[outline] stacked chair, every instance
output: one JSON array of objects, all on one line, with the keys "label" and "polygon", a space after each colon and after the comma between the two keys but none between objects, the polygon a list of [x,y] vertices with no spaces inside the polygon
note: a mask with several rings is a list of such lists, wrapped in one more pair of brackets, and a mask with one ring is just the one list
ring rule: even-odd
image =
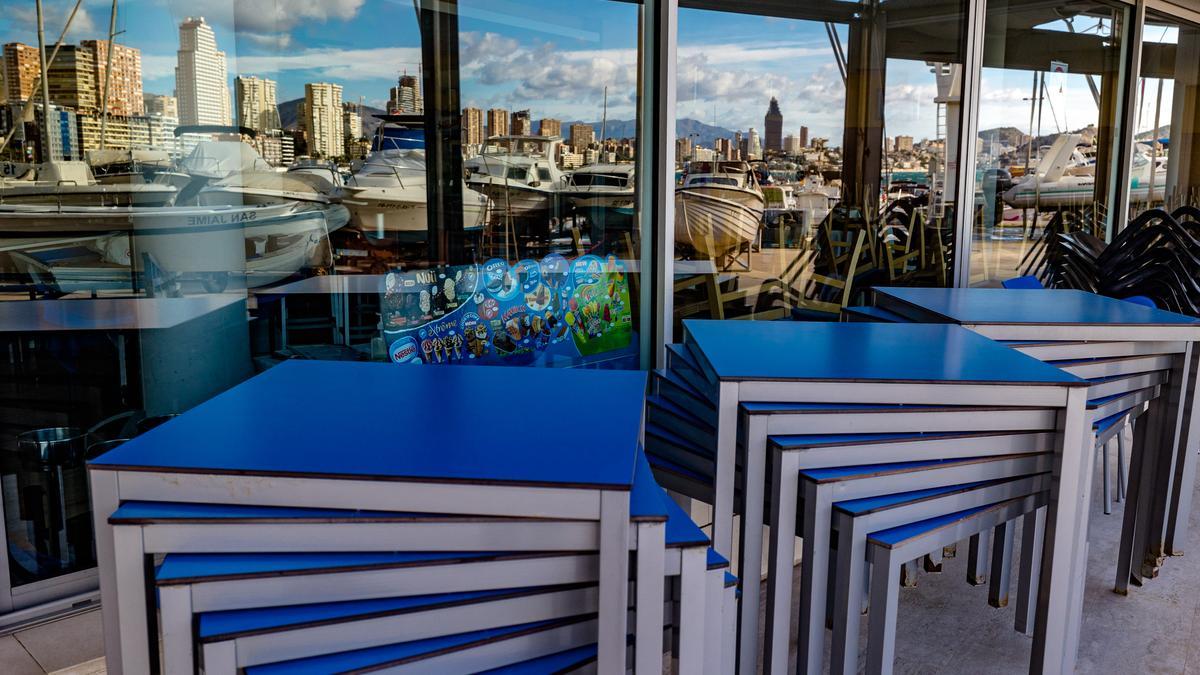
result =
[{"label": "stacked chair", "polygon": [[[735,581],[725,558],[711,551],[708,538],[656,483],[640,446],[644,374],[633,372],[452,367],[398,368],[389,364],[287,361],[91,462],[108,655],[118,655],[121,673],[154,671],[160,634],[163,673],[329,673],[374,670],[442,673],[661,672],[667,651],[677,660],[677,673],[719,673],[732,666]],[[593,440],[494,447],[484,441],[517,441],[527,420],[470,409],[472,418],[444,428],[446,394],[466,396],[512,388],[555,392],[562,402],[603,399],[604,429],[582,435]],[[351,415],[391,415],[385,425],[367,421],[339,446]],[[543,422],[539,432],[559,434],[573,429],[566,420]],[[389,393],[408,397],[408,407],[400,410]],[[309,390],[302,404],[293,394]]]},{"label": "stacked chair", "polygon": [[[764,634],[763,673],[788,673],[795,536],[802,536],[798,672],[821,672],[826,626],[832,624],[831,673],[858,673],[860,616],[869,605],[868,672],[890,672],[894,655],[896,596],[903,570],[914,571],[913,561],[923,560],[932,568],[946,546],[973,539],[980,563],[967,576],[976,583],[989,583],[989,601],[997,607],[1008,604],[1012,580],[1009,573],[1018,521],[1028,542],[1020,562],[1017,630],[1033,632],[1041,554],[1033,542],[1041,542],[1059,410],[1015,403],[987,406],[940,403],[897,404],[884,395],[874,403],[869,385],[852,396],[836,385],[822,401],[776,395],[765,401],[739,400],[735,420],[725,413],[720,394],[729,382],[717,376],[708,351],[718,344],[752,353],[763,335],[780,332],[766,341],[803,353],[820,338],[797,332],[804,324],[687,321],[682,344],[669,346],[667,367],[654,373],[646,416],[646,454],[661,485],[714,507],[714,545],[723,553],[720,462],[724,424],[736,424],[732,508],[741,518],[738,552],[740,586],[737,671],[745,674],[759,671],[759,637]],[[765,625],[759,625],[764,522],[771,526]],[[905,339],[937,351],[919,339],[941,339],[932,325]],[[1006,349],[979,337],[981,347],[1002,359]]]},{"label": "stacked chair", "polygon": [[1132,220],[1107,244],[1086,229],[1073,229],[1063,226],[1049,227],[1027,257],[1022,274],[1036,276],[1045,287],[1078,289],[1118,298],[1142,296],[1150,299],[1159,307],[1190,316],[1200,316],[1200,221],[1200,209],[1185,205],[1171,212],[1156,208],[1145,211]]}]

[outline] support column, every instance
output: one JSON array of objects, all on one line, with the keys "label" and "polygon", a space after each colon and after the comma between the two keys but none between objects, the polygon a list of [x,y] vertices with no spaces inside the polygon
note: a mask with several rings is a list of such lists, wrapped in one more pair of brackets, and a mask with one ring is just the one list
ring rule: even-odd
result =
[{"label": "support column", "polygon": [[463,175],[459,61],[458,0],[420,0],[419,17],[423,65],[422,69],[427,187],[427,221],[430,262],[449,265],[466,264],[466,241],[463,225]]}]

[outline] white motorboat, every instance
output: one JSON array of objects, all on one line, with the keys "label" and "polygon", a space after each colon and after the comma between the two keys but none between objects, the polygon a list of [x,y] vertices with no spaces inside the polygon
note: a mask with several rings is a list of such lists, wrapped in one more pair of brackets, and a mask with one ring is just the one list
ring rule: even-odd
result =
[{"label": "white motorboat", "polygon": [[341,204],[342,187],[333,183],[329,178],[318,174],[301,171],[278,172],[266,171],[238,172],[210,184],[199,191],[195,200],[201,206],[226,206],[263,205],[296,202],[311,205],[324,211],[329,233],[335,231],[346,225],[350,219],[349,211]]},{"label": "white motorboat", "polygon": [[0,239],[0,250],[22,253],[45,250],[58,241],[87,240],[105,266],[145,271],[149,260],[162,271],[180,275],[200,275],[207,280],[223,280],[232,275],[245,276],[247,286],[261,285],[296,273],[327,237],[326,209],[317,204],[285,200],[277,203],[230,206],[176,207],[77,207],[49,208],[37,206],[0,205],[0,231],[7,240],[21,239],[20,247],[4,246]]},{"label": "white motorboat", "polygon": [[[1080,134],[1060,134],[1042,156],[1034,170],[1003,192],[1003,201],[1014,208],[1050,208],[1077,207],[1089,204],[1095,199],[1095,184],[1094,165],[1080,164],[1085,159],[1077,149],[1081,139]],[[1162,199],[1165,191],[1167,172],[1165,155],[1159,154],[1152,163],[1149,151],[1134,152],[1131,174],[1130,199],[1132,203],[1144,203],[1151,200],[1151,189],[1155,199]]]},{"label": "white motorboat", "polygon": [[78,161],[52,161],[36,165],[19,176],[0,178],[0,204],[10,204],[80,206],[132,206],[145,207],[162,206],[173,202],[177,194],[176,186],[168,184],[123,183],[105,184],[97,181],[87,163]]},{"label": "white motorboat", "polygon": [[[428,229],[426,163],[423,149],[384,149],[372,153],[354,173],[343,188],[343,203],[349,208],[352,225],[369,238],[378,240],[425,241]],[[483,194],[464,186],[462,196],[464,229],[469,231],[481,229],[488,209],[488,198]]]},{"label": "white motorboat", "polygon": [[761,226],[765,207],[765,200],[752,171],[744,161],[719,161],[715,162],[693,162],[685,176],[683,185],[675,189],[675,241],[709,257],[719,257],[739,249],[755,239]]},{"label": "white motorboat", "polygon": [[560,137],[518,136],[496,136],[488,139],[480,154],[465,161],[464,168],[468,173],[466,181],[468,187],[486,195],[493,203],[494,221],[501,222],[507,218],[535,220],[545,224],[559,213],[560,199],[568,188],[568,175],[559,168],[556,161],[562,141]]},{"label": "white motorboat", "polygon": [[190,180],[187,175],[176,171],[174,161],[167,151],[146,149],[129,150],[121,149],[97,149],[87,151],[85,158],[97,182],[108,185],[131,184],[153,184],[183,186]]},{"label": "white motorboat", "polygon": [[565,192],[566,200],[576,212],[583,215],[590,224],[592,243],[596,244],[606,237],[607,232],[633,232],[636,212],[634,165],[630,164],[596,164],[579,168],[570,174]]}]

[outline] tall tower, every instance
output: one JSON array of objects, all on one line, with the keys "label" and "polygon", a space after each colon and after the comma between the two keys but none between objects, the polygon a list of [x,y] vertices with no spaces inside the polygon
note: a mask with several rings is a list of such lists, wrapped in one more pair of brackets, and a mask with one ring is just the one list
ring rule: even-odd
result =
[{"label": "tall tower", "polygon": [[[144,114],[142,66],[140,49],[113,43],[112,72],[108,79],[107,113],[114,115],[127,116]],[[108,52],[109,42],[104,40],[86,40],[81,42],[81,46],[91,52],[93,61],[93,77],[97,93],[97,106],[100,106],[104,96],[106,73],[109,61]]]},{"label": "tall tower", "polygon": [[406,73],[398,78],[397,86],[389,90],[390,98],[387,112],[394,114],[414,114],[423,112],[423,99],[420,78]]},{"label": "tall tower", "polygon": [[306,83],[305,88],[304,125],[310,154],[328,158],[345,155],[344,136],[344,123],[342,101],[342,87],[336,84],[326,83]]},{"label": "tall tower", "polygon": [[277,83],[272,80],[255,76],[238,76],[235,80],[235,91],[238,124],[260,132],[282,128],[277,106]]},{"label": "tall tower", "polygon": [[12,103],[20,103],[29,99],[34,91],[35,82],[41,74],[39,55],[37,48],[21,43],[5,43],[3,50],[3,60],[6,84],[7,102]]},{"label": "tall tower", "polygon": [[484,114],[482,110],[478,108],[468,107],[463,109],[462,127],[463,129],[463,144],[466,146],[474,146],[481,145],[484,141],[485,136],[484,125]]},{"label": "tall tower", "polygon": [[188,17],[181,23],[179,33],[179,45],[175,74],[180,124],[185,125],[211,124],[228,126],[232,123],[230,96],[227,84],[227,68],[225,52],[218,50],[214,32],[202,17]]},{"label": "tall tower", "polygon": [[525,136],[532,135],[532,122],[529,110],[520,110],[513,113],[510,120],[510,131],[511,135],[521,135]]},{"label": "tall tower", "polygon": [[783,150],[782,138],[783,124],[783,117],[776,97],[770,99],[769,107],[764,119],[764,150],[768,153],[777,153]]},{"label": "tall tower", "polygon": [[496,136],[507,135],[509,127],[509,115],[506,109],[495,108],[487,110],[487,134],[489,137]]}]

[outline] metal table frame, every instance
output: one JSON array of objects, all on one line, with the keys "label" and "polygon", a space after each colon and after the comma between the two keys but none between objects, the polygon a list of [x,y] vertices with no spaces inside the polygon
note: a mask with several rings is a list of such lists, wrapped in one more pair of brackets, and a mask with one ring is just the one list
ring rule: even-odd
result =
[{"label": "metal table frame", "polygon": [[[866,600],[869,583],[869,569],[867,565],[867,537],[873,532],[1048,490],[1050,486],[1050,474],[1040,474],[989,485],[965,488],[959,491],[896,504],[853,514],[839,508],[839,504],[834,504],[833,521],[837,536],[837,564],[834,571],[834,606],[830,674],[856,675],[858,671],[860,609]],[[1020,593],[1025,597],[1024,606],[1029,607],[1035,604],[1029,597],[1029,591],[1036,591],[1036,584],[1031,586],[1026,580],[1031,573],[1035,557],[1022,560]]]},{"label": "metal table frame", "polygon": [[[1144,548],[1135,548],[1133,555],[1144,553],[1149,559],[1181,554],[1186,535],[1196,471],[1195,448],[1200,436],[1200,406],[1195,405],[1195,385],[1200,367],[1200,321],[1183,321],[1184,317],[1078,291],[1041,290],[1021,291],[993,289],[875,289],[877,305],[914,321],[956,324],[997,341],[1008,341],[1012,347],[1040,359],[1093,358],[1123,354],[1171,354],[1170,365],[1159,397],[1149,403],[1148,418],[1138,427],[1152,426],[1155,431],[1139,434],[1141,443],[1168,450],[1163,460],[1142,478],[1145,490],[1160,495],[1141,516],[1140,531],[1149,535]],[[959,296],[965,301],[972,294],[1000,298],[1002,293],[1025,300],[1020,294],[1059,294],[1067,301],[1087,301],[1098,307],[1117,302],[1122,312],[1132,317],[1145,316],[1146,321],[1129,320],[1121,323],[1063,322],[1063,316],[1049,316],[1045,322],[1005,322],[997,312],[995,319],[985,319],[983,312],[962,320],[926,306],[937,301],[936,295]],[[1051,669],[1073,672],[1078,644],[1068,638],[1077,632],[1082,610],[1082,597],[1073,592],[1070,604],[1073,614],[1060,634],[1057,624],[1046,637],[1035,636],[1035,656]],[[1077,568],[1072,573],[1080,578],[1086,574],[1088,509],[1081,509],[1074,525]],[[1089,476],[1095,452],[1087,452],[1083,459]]]}]

